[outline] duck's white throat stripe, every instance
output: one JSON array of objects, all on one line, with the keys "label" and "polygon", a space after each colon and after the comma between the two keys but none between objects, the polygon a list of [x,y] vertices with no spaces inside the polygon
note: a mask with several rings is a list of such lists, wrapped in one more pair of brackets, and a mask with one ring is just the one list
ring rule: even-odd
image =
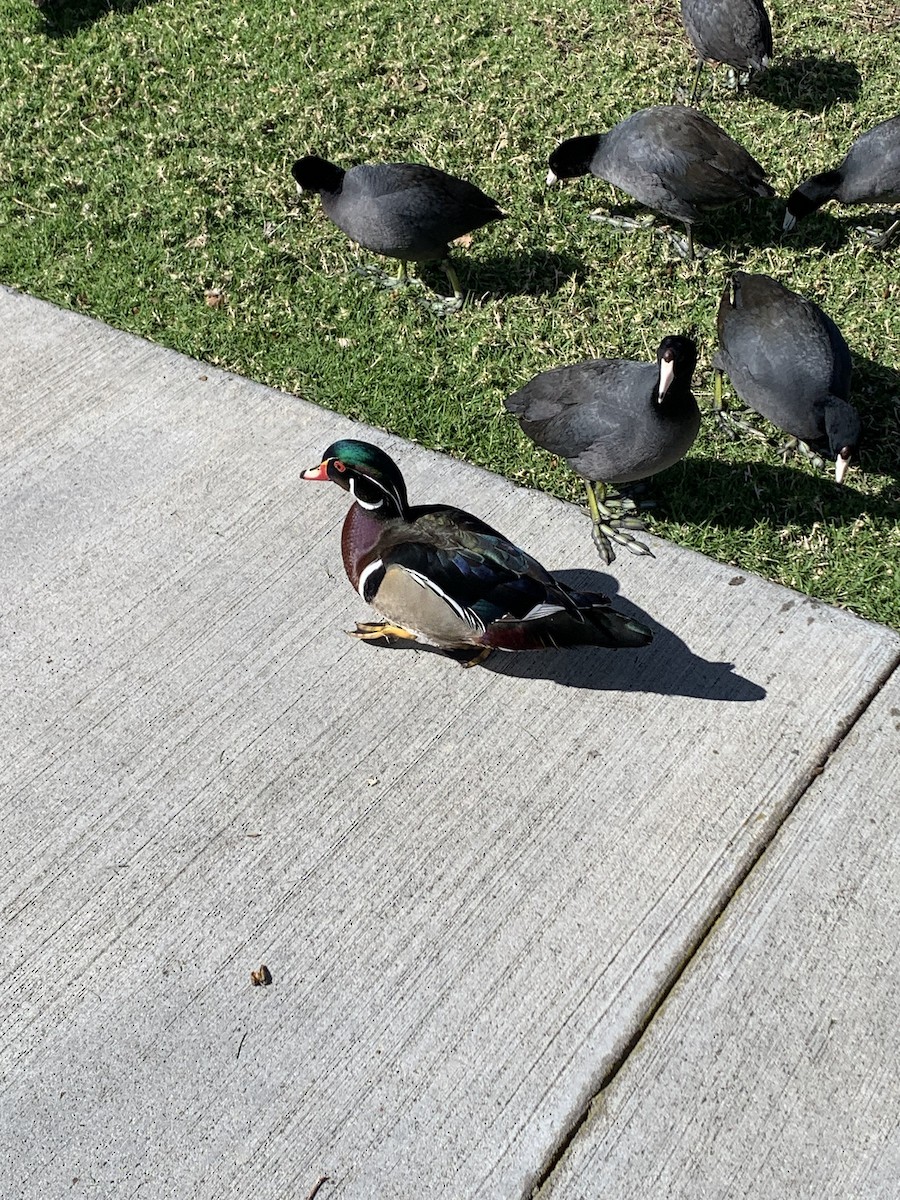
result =
[{"label": "duck's white throat stripe", "polygon": [[363,508],[370,511],[380,508],[384,503],[383,499],[373,502],[363,501],[357,494],[355,488],[355,479],[351,476],[349,480],[349,485],[350,491],[357,503]]}]

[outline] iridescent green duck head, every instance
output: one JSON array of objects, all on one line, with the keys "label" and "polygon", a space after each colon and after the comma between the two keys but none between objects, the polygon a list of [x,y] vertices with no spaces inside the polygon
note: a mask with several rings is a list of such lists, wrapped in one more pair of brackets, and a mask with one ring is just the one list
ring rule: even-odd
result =
[{"label": "iridescent green duck head", "polygon": [[408,511],[407,491],[403,477],[394,461],[376,445],[346,438],[334,443],[325,451],[320,465],[304,471],[301,478],[310,481],[332,481],[348,492],[362,508],[383,518],[405,517]]}]

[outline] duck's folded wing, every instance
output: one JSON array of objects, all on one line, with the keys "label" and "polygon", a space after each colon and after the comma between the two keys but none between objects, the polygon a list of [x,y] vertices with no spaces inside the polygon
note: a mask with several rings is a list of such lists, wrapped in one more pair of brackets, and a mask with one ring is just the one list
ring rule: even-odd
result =
[{"label": "duck's folded wing", "polygon": [[526,620],[575,607],[564,592],[537,561],[496,531],[470,514],[450,508],[414,509],[414,519],[402,533],[382,548],[384,567],[399,567],[414,575],[419,583],[440,594],[463,618],[487,625],[498,619]]},{"label": "duck's folded wing", "polygon": [[383,562],[388,575],[404,573],[409,584],[429,592],[432,599],[439,598],[447,615],[478,632],[477,643],[510,651],[589,644],[611,647],[647,645],[653,634],[643,624],[613,610],[604,595],[575,592],[553,579],[537,562],[503,536],[469,514],[453,509],[418,510],[401,535],[383,549]]}]

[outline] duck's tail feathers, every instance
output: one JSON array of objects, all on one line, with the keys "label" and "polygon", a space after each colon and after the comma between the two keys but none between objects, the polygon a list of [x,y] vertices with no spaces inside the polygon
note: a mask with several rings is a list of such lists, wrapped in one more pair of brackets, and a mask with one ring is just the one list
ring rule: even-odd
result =
[{"label": "duck's tail feathers", "polygon": [[587,645],[595,645],[613,649],[646,646],[653,638],[652,632],[640,622],[610,608],[604,599],[604,603],[596,603],[573,611],[561,609],[549,615],[529,620],[495,620],[486,629],[480,640],[481,645],[507,650],[529,650]]},{"label": "duck's tail feathers", "polygon": [[652,641],[653,634],[643,623],[611,608],[609,596],[594,592],[580,592],[570,588],[565,588],[566,595],[577,610],[577,614],[590,622],[597,636],[592,643],[611,647],[641,647]]},{"label": "duck's tail feathers", "polygon": [[646,625],[634,618],[629,617],[611,608],[591,610],[588,615],[597,635],[596,644],[607,646],[611,648],[635,648],[645,646],[653,640],[653,633]]}]

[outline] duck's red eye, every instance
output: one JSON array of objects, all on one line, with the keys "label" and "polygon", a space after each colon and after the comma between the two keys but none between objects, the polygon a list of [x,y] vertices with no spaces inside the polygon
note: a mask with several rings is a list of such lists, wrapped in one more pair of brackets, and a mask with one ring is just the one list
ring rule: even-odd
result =
[{"label": "duck's red eye", "polygon": [[343,473],[347,470],[346,466],[340,459],[336,459],[332,461],[334,467],[338,472]]}]

